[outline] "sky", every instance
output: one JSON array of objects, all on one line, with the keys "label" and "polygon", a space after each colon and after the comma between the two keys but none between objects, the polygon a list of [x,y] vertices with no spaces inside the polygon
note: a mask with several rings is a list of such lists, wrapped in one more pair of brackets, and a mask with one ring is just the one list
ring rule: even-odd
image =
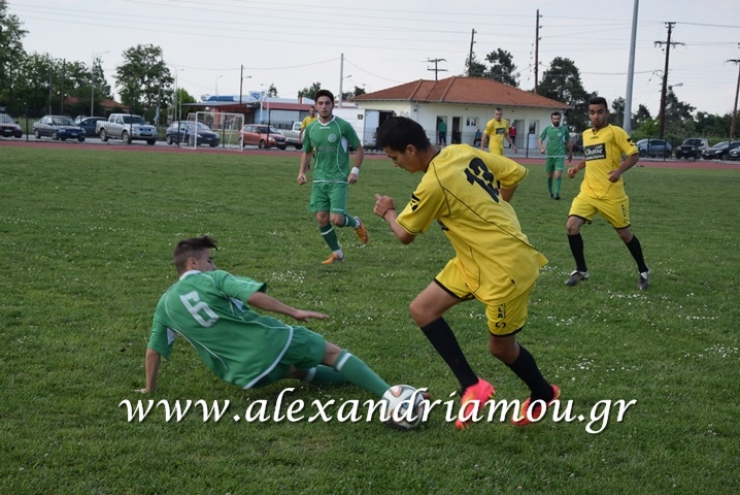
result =
[{"label": "sky", "polygon": [[[359,86],[369,93],[420,79],[435,80],[433,59],[438,59],[439,79],[464,74],[471,45],[479,62],[498,47],[511,53],[519,75],[519,88],[526,90],[534,88],[536,19],[539,8],[539,80],[555,57],[571,58],[580,71],[584,88],[612,100],[626,95],[631,30],[635,0],[488,1],[470,0],[408,0],[322,1],[180,0],[8,0],[8,13],[17,15],[28,32],[22,42],[27,52],[47,53],[56,58],[90,63],[98,55],[109,83],[115,89],[115,68],[123,63],[123,51],[141,43],[162,47],[164,59],[181,87],[198,99],[203,95],[238,95],[242,65],[244,94],[275,86],[280,97],[289,98],[316,82],[337,94],[341,83],[345,92]],[[658,114],[665,61],[665,46],[656,46],[655,41],[667,41],[667,22],[674,22],[672,42],[668,80],[678,98],[705,113],[725,114],[733,111],[740,66],[726,61],[740,58],[740,9],[736,0],[644,0],[639,3],[632,111],[644,104],[654,117]]]}]

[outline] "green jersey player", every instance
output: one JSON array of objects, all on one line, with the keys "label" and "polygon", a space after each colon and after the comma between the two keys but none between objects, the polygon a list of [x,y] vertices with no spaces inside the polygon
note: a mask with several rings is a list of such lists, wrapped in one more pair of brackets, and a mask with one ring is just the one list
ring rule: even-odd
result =
[{"label": "green jersey player", "polygon": [[[572,160],[572,145],[570,141],[570,135],[569,131],[566,127],[561,125],[561,115],[558,111],[551,114],[551,121],[552,125],[545,128],[542,132],[539,137],[538,143],[541,153],[546,155],[546,159],[545,163],[547,176],[547,182],[549,197],[553,199],[559,200],[562,177],[567,149],[567,157],[569,164]],[[555,186],[553,190],[553,174],[554,172]],[[545,150],[544,142],[548,142]]]},{"label": "green jersey player", "polygon": [[[367,229],[359,217],[350,215],[347,210],[348,184],[353,184],[357,182],[364,156],[364,150],[356,133],[350,124],[342,119],[333,115],[334,97],[330,91],[321,89],[317,92],[314,99],[318,114],[318,119],[308,125],[303,136],[303,152],[297,182],[300,186],[307,182],[305,171],[310,163],[311,156],[315,154],[315,169],[309,207],[309,211],[315,213],[320,233],[333,253],[322,264],[330,264],[345,261],[334,227],[353,227],[362,244],[367,244],[369,238]],[[349,168],[349,159],[350,147],[355,149],[356,153],[352,169]]]},{"label": "green jersey player", "polygon": [[180,240],[173,252],[174,264],[181,278],[160,299],[156,309],[145,359],[146,385],[140,392],[147,393],[156,390],[161,356],[169,359],[176,337],[180,336],[191,343],[210,370],[225,381],[246,389],[268,385],[283,378],[296,378],[317,384],[352,382],[380,396],[390,387],[360,359],[335,345],[325,341],[323,337],[301,326],[288,325],[272,317],[258,314],[251,307],[289,316],[299,322],[328,318],[326,314],[293,308],[267,295],[265,284],[245,277],[237,277],[216,268],[209,249],[218,247],[210,236]]}]

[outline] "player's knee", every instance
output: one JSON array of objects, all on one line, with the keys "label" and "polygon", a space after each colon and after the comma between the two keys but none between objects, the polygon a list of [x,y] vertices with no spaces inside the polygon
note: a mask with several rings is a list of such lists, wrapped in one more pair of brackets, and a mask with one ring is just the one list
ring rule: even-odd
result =
[{"label": "player's knee", "polygon": [[569,221],[566,225],[566,227],[567,235],[571,236],[578,235],[580,231],[580,225]]}]

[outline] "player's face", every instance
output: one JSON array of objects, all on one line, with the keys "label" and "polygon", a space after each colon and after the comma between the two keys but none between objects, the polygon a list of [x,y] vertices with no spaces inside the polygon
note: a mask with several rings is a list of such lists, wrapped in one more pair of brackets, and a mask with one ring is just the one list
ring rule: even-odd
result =
[{"label": "player's face", "polygon": [[332,115],[334,103],[328,96],[322,96],[316,101],[315,106],[319,115],[323,119],[329,119]]},{"label": "player's face", "polygon": [[498,121],[500,121],[502,117],[502,112],[500,111],[495,111],[494,116],[494,118]]},{"label": "player's face", "polygon": [[561,118],[560,115],[552,115],[551,118],[552,125],[555,127],[559,127]]},{"label": "player's face", "polygon": [[423,170],[423,168],[419,168],[418,157],[416,148],[412,146],[407,146],[406,150],[402,152],[386,146],[384,150],[387,156],[393,161],[394,165],[411,173]]},{"label": "player's face", "polygon": [[193,257],[194,260],[193,269],[203,272],[213,271],[217,269],[215,263],[214,263],[210,253],[210,250],[206,249],[201,254],[199,257]]},{"label": "player's face", "polygon": [[600,104],[594,105],[589,105],[589,118],[593,128],[597,130],[602,128],[606,126],[606,122],[608,117],[608,112],[604,106]]},{"label": "player's face", "polygon": [[310,107],[309,110],[309,116],[314,117],[316,113],[316,109],[314,107]]}]

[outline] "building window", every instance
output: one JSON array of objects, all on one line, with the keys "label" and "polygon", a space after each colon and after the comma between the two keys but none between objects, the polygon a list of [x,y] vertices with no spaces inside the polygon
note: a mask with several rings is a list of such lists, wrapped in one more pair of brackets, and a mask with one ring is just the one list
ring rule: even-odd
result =
[{"label": "building window", "polygon": [[467,117],[466,120],[466,127],[477,127],[478,125],[478,117]]}]

